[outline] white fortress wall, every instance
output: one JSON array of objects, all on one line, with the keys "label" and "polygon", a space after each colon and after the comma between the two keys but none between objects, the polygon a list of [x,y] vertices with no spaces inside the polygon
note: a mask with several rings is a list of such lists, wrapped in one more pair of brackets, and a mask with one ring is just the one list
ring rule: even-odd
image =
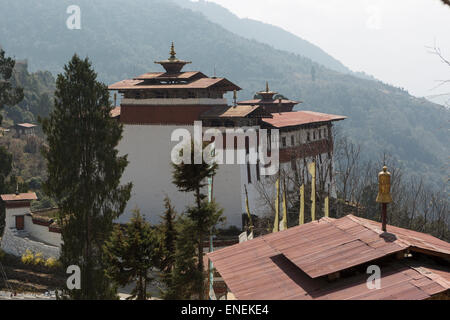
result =
[{"label": "white fortress wall", "polygon": [[[134,208],[138,207],[151,223],[159,223],[164,210],[164,199],[167,194],[178,213],[182,213],[187,206],[193,204],[193,195],[178,191],[177,187],[172,182],[171,151],[178,142],[171,142],[172,132],[177,129],[184,128],[193,134],[193,126],[161,125],[124,125],[123,138],[119,144],[120,155],[128,154],[129,163],[122,177],[122,183],[133,182],[132,196],[123,215],[119,218],[119,222],[124,223],[128,222]],[[214,197],[218,203],[224,210],[224,215],[227,220],[227,225],[233,225],[241,227],[241,220],[242,208],[240,199],[241,195],[240,188],[240,171],[238,165],[221,165],[214,179]]]}]

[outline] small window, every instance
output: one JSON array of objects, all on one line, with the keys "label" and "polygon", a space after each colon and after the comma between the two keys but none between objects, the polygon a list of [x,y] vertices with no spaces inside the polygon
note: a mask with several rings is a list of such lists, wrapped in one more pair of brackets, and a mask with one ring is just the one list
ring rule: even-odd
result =
[{"label": "small window", "polygon": [[282,137],[282,147],[286,147],[286,137]]},{"label": "small window", "polygon": [[319,132],[319,139],[322,139],[322,129],[320,129]]},{"label": "small window", "polygon": [[313,134],[313,140],[316,140],[316,132],[314,129]]},{"label": "small window", "polygon": [[311,141],[311,138],[309,130],[307,133],[307,140],[308,142]]},{"label": "small window", "polygon": [[295,144],[295,139],[293,134],[291,137],[291,146],[294,146]]}]

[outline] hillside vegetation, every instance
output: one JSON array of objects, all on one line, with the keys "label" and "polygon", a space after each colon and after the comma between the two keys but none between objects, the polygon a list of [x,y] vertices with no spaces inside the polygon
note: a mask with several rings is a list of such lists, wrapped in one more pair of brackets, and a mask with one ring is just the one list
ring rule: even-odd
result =
[{"label": "hillside vegetation", "polygon": [[273,46],[248,39],[248,34],[240,36],[211,21],[202,14],[182,7],[172,2],[153,0],[135,0],[126,2],[116,0],[76,1],[81,9],[81,30],[70,30],[66,28],[67,8],[73,2],[62,0],[29,1],[21,0],[2,0],[0,15],[0,45],[12,56],[28,59],[31,70],[49,70],[54,74],[61,71],[62,67],[76,51],[80,56],[89,56],[102,81],[109,83],[161,68],[153,64],[155,60],[167,58],[170,41],[175,42],[178,57],[194,62],[188,69],[200,70],[212,76],[214,68],[218,76],[225,76],[244,89],[239,95],[239,99],[251,98],[255,91],[263,89],[267,79],[271,88],[290,98],[303,101],[299,108],[345,115],[350,118],[339,125],[352,140],[363,145],[365,158],[374,158],[385,152],[398,159],[406,172],[425,176],[436,186],[446,181],[448,175],[446,168],[450,145],[447,131],[449,111],[443,107],[412,96],[407,91],[387,85],[379,81],[369,80],[332,70],[304,56],[275,49]]}]

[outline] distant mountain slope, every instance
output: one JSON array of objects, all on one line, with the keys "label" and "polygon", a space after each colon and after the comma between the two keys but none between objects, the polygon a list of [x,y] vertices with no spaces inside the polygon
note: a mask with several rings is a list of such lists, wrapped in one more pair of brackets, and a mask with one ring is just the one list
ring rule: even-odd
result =
[{"label": "distant mountain slope", "polygon": [[226,29],[234,33],[246,38],[270,45],[277,49],[299,54],[330,69],[344,73],[352,73],[349,69],[340,62],[315,45],[279,27],[258,21],[245,18],[241,19],[225,8],[213,2],[206,1],[202,0],[198,1],[184,0],[170,0],[181,6],[203,14],[211,21],[220,25]]},{"label": "distant mountain slope", "polygon": [[275,49],[268,45],[241,37],[208,20],[204,15],[181,7],[168,1],[152,0],[135,0],[126,2],[115,0],[77,0],[82,16],[81,30],[70,30],[66,29],[67,8],[74,1],[60,0],[29,1],[23,0],[1,0],[0,21],[0,43],[9,55],[14,55],[18,58],[28,58],[31,70],[43,69],[61,73],[63,66],[75,52],[82,56],[89,56],[102,81],[109,83],[153,70],[160,70],[159,66],[152,64],[155,60],[167,58],[170,42],[175,41],[178,57],[194,62],[187,69],[200,70],[210,75],[216,70],[217,75],[226,77],[246,90],[239,93],[239,99],[245,99],[253,96],[254,92],[263,89],[267,79],[271,88],[292,99],[304,101],[300,108],[345,115],[350,118],[339,124],[352,139],[363,144],[366,158],[375,157],[384,150],[401,160],[407,171],[426,175],[434,182],[445,181],[447,175],[445,167],[450,147],[447,129],[449,116],[449,111],[424,99],[415,98],[405,91],[376,81],[361,79],[352,75],[333,71],[302,56]]}]

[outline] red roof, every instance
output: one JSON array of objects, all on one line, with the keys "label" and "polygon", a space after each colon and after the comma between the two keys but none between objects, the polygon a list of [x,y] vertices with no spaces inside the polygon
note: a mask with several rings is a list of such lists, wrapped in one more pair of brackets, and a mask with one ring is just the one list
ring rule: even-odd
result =
[{"label": "red roof", "polygon": [[145,80],[139,80],[135,79],[123,80],[113,84],[108,87],[111,90],[119,90],[142,89],[206,89],[215,86],[223,86],[225,90],[241,90],[241,88],[224,78],[202,78],[186,83],[162,84],[145,84]]},{"label": "red roof", "polygon": [[15,194],[5,194],[0,196],[2,200],[6,202],[13,201],[20,201],[37,200],[37,198],[36,193],[32,192],[33,193],[21,193],[17,195]]},{"label": "red roof", "polygon": [[348,117],[342,116],[322,113],[310,111],[293,111],[295,112],[272,113],[273,118],[267,119],[262,120],[267,123],[276,128],[280,128],[285,127],[302,125],[314,123],[328,122],[333,121],[337,121],[346,119]]},{"label": "red roof", "polygon": [[[251,100],[241,101],[238,102],[238,104],[246,104],[244,105],[251,104],[249,105],[256,104],[279,104],[279,99],[273,100],[254,99]],[[301,103],[301,101],[297,101],[286,99],[282,99],[281,103],[284,104],[293,104],[293,105]]]},{"label": "red roof", "polygon": [[169,79],[189,79],[195,76],[198,76],[203,78],[208,77],[201,72],[197,71],[192,71],[190,72],[169,73],[161,72],[149,72],[134,78],[136,80],[156,79],[160,80]]},{"label": "red roof", "polygon": [[[375,298],[422,299],[450,288],[450,272],[448,268],[435,273],[431,271],[431,275],[423,274],[415,269],[426,267],[433,271],[434,266],[412,266],[399,262],[382,268],[382,286],[382,290],[368,290],[365,282],[367,275],[345,278],[330,285],[322,276],[330,274],[373,261],[391,254],[409,249],[424,248],[450,257],[450,244],[425,234],[417,233],[411,234],[409,230],[388,226],[388,232],[394,234],[382,234],[379,223],[349,215],[339,219],[325,218],[280,232],[267,235],[208,254],[214,265],[230,289],[238,299],[352,299]],[[426,289],[432,287],[434,291]],[[425,289],[419,287],[425,285]]]}]

